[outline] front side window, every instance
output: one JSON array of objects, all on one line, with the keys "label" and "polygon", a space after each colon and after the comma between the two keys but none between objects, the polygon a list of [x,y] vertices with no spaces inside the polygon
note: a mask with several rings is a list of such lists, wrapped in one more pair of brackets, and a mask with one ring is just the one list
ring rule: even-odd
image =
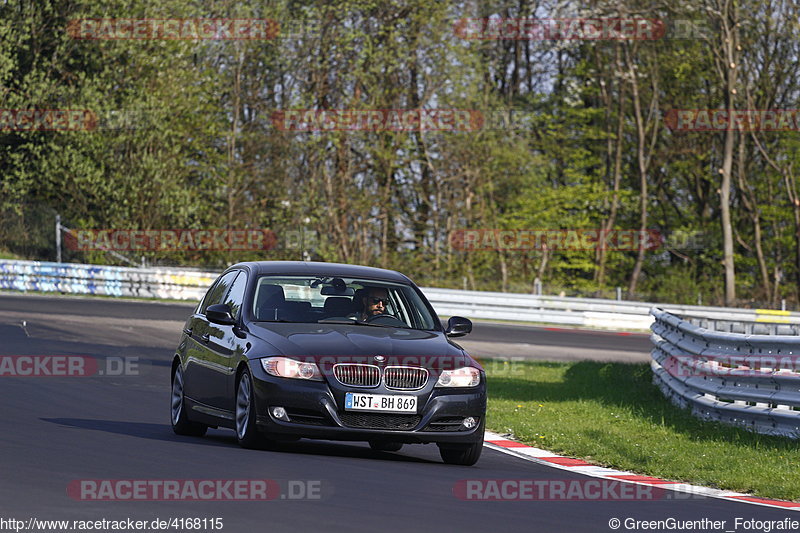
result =
[{"label": "front side window", "polygon": [[239,271],[231,271],[218,279],[207,292],[198,310],[200,314],[204,314],[208,306],[216,304],[222,303],[225,296]]},{"label": "front side window", "polygon": [[255,285],[252,311],[256,321],[314,323],[348,323],[428,330],[434,330],[436,322],[418,293],[409,285],[376,280],[334,277],[282,276],[261,276]]},{"label": "front side window", "polygon": [[240,272],[231,286],[225,299],[224,303],[229,306],[233,317],[238,320],[241,313],[241,309],[247,283],[247,274]]}]

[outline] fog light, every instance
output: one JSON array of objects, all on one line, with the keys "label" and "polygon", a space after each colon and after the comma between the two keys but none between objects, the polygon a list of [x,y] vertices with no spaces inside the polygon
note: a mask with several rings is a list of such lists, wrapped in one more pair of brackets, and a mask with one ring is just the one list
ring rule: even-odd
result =
[{"label": "fog light", "polygon": [[462,424],[465,428],[470,429],[474,428],[478,424],[477,420],[473,417],[468,417],[463,420]]},{"label": "fog light", "polygon": [[282,407],[272,407],[271,409],[271,413],[274,418],[286,421],[289,421],[289,418],[284,408]]}]

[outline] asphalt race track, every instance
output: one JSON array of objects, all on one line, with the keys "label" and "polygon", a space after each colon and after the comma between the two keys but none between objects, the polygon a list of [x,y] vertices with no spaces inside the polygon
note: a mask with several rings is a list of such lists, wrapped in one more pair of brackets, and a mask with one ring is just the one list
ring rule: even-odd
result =
[{"label": "asphalt race track", "polygon": [[[457,341],[473,355],[479,357],[519,357],[527,359],[562,360],[583,360],[587,359],[628,362],[648,362],[651,344],[647,333],[625,334],[554,327],[538,327],[486,322],[476,324],[471,334]],[[72,317],[100,316],[115,319],[147,319],[155,321],[176,321],[163,329],[169,334],[178,331],[193,307],[193,304],[151,303],[132,301],[121,302],[104,299],[73,297],[69,298],[56,298],[38,295],[16,295],[0,293],[0,312],[11,310],[36,314],[57,306],[60,315]]]},{"label": "asphalt race track", "polygon": [[[97,359],[100,371],[89,377],[0,377],[0,398],[5,425],[0,442],[0,518],[78,520],[221,518],[223,532],[324,531],[368,532],[397,531],[472,531],[609,532],[609,519],[662,520],[726,520],[725,527],[703,531],[734,531],[734,518],[774,520],[800,517],[796,512],[706,498],[608,501],[463,501],[452,492],[460,481],[474,479],[587,480],[581,475],[531,463],[488,448],[474,468],[442,465],[435,446],[407,446],[399,453],[373,452],[366,444],[300,441],[261,451],[241,450],[231,431],[211,430],[204,439],[174,436],[169,424],[169,363],[190,306],[90,299],[13,295],[0,295],[0,355],[83,355]],[[480,355],[558,359],[572,359],[589,350],[593,358],[615,360],[647,360],[648,336],[560,330],[478,323],[463,345]],[[86,499],[68,488],[84,480],[248,480],[275,480],[281,489],[271,501],[101,501]],[[165,531],[212,531],[212,527],[183,528]],[[123,359],[137,364],[124,369]]]}]

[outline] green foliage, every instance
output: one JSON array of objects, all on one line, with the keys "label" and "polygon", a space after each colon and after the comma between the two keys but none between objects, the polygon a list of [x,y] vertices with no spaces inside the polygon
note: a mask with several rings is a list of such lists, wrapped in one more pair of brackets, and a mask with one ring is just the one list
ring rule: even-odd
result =
[{"label": "green foliage", "polygon": [[[0,4],[0,97],[2,109],[88,109],[101,120],[94,131],[0,131],[0,247],[31,258],[53,259],[52,230],[55,213],[72,229],[270,228],[280,236],[304,228],[319,235],[305,254],[319,260],[362,263],[406,271],[422,284],[528,292],[538,276],[548,291],[608,296],[629,282],[637,251],[543,250],[461,252],[448,244],[451,231],[468,228],[527,229],[638,229],[640,222],[638,139],[632,95],[637,89],[645,119],[648,227],[668,237],[682,233],[702,236],[702,246],[668,247],[646,253],[636,296],[652,300],[719,303],[722,268],[719,185],[722,134],[671,131],[662,119],[672,109],[716,109],[724,104],[723,88],[715,69],[715,24],[708,24],[709,38],[615,41],[470,40],[459,38],[453,23],[466,16],[527,17],[535,5],[524,1],[515,6],[453,2],[346,0],[304,2],[201,2],[197,0],[9,0]],[[781,297],[796,305],[800,270],[791,193],[798,151],[797,136],[781,133],[736,136],[745,156],[736,155],[732,207],[739,295],[745,304],[776,305]],[[796,8],[782,4],[771,11],[752,2],[741,4],[743,56],[740,103],[763,109],[796,108],[797,43]],[[419,109],[466,109],[492,120],[511,110],[518,120],[506,123],[489,120],[482,129],[461,131],[284,131],[272,121],[274,111],[298,109]],[[81,40],[71,38],[66,27],[75,18],[268,18],[278,22],[282,32],[273,40]],[[281,247],[261,252],[144,252],[149,262],[217,267],[242,259],[297,259],[302,252]],[[626,10],[662,20],[700,20],[708,12],[693,5],[628,2]],[[69,253],[69,261],[117,262],[106,253]],[[619,3],[592,4],[597,16],[615,16]],[[756,257],[755,226],[761,231],[761,261]],[[567,4],[562,18],[581,6]]]}]

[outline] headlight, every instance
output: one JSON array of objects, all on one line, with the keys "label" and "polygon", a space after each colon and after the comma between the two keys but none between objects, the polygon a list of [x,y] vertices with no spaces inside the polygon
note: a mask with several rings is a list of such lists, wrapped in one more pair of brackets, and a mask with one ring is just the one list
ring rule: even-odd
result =
[{"label": "headlight", "polygon": [[471,367],[465,367],[454,370],[446,370],[441,372],[436,387],[472,387],[477,386],[480,382],[480,372],[477,368]]},{"label": "headlight", "polygon": [[286,378],[301,379],[319,381],[323,380],[322,376],[317,365],[312,362],[301,362],[293,359],[282,357],[271,357],[261,359],[262,366],[267,373],[273,376]]}]

